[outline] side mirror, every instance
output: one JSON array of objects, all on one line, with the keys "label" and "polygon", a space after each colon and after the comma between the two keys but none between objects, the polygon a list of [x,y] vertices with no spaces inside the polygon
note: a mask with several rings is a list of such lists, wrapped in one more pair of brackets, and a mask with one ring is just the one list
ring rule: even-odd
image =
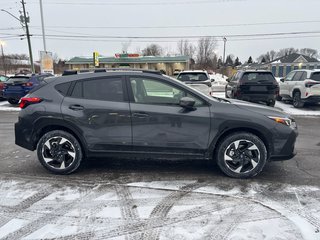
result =
[{"label": "side mirror", "polygon": [[193,109],[195,104],[195,100],[189,97],[182,97],[180,100],[179,105],[184,108],[189,109]]},{"label": "side mirror", "polygon": [[232,80],[229,78],[227,78],[226,81],[229,82]]},{"label": "side mirror", "polygon": [[286,80],[283,78],[281,78],[280,81],[283,82]]},{"label": "side mirror", "polygon": [[215,80],[216,79],[211,79],[211,82],[214,82]]}]

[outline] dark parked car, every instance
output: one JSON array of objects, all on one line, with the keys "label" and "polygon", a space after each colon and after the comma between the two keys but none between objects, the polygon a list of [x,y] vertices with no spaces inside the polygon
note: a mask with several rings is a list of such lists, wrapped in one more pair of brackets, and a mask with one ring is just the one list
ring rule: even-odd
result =
[{"label": "dark parked car", "polygon": [[283,160],[292,158],[295,154],[294,147],[297,135],[295,120],[283,112],[255,104],[250,104],[235,100],[230,101],[207,96],[174,79],[155,72],[143,70],[120,70],[97,73],[79,74],[53,78],[41,87],[31,92],[20,101],[21,110],[15,128],[15,144],[30,150],[36,150],[41,164],[49,171],[59,174],[67,174],[76,170],[83,159],[93,157],[105,157],[110,156],[172,159],[204,159],[216,161],[223,172],[229,176],[240,178],[252,177],[259,173],[268,161],[278,159]]},{"label": "dark parked car", "polygon": [[227,80],[228,82],[225,88],[225,94],[226,98],[231,98],[248,101],[257,102],[265,102],[269,106],[274,106],[276,98],[279,94],[279,85],[273,75],[271,71],[244,71],[240,70],[232,78]]},{"label": "dark parked car", "polygon": [[3,97],[3,90],[5,82],[8,80],[8,77],[4,76],[5,75],[0,75],[0,99],[4,98]]},{"label": "dark parked car", "polygon": [[18,104],[19,100],[33,89],[42,83],[46,77],[53,76],[50,74],[43,74],[39,75],[30,75],[32,76],[24,75],[17,75],[19,76],[10,77],[6,82],[4,86],[3,92],[3,96],[7,99],[10,104]]}]

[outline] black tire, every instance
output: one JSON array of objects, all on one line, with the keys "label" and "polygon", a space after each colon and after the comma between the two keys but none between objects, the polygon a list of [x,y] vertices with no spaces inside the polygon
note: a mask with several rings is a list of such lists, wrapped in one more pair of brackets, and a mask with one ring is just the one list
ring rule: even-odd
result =
[{"label": "black tire", "polygon": [[[38,158],[41,164],[49,171],[56,174],[69,174],[73,172],[78,169],[83,158],[82,150],[81,146],[76,138],[71,134],[67,132],[60,130],[55,130],[46,133],[41,137],[37,145],[37,152]],[[51,153],[51,149],[54,153],[56,154]],[[49,143],[50,149],[48,146]]]},{"label": "black tire", "polygon": [[266,102],[267,106],[274,107],[275,105],[275,100],[270,100],[272,101],[268,101],[267,104]]},{"label": "black tire", "polygon": [[292,102],[294,107],[297,108],[302,108],[304,106],[304,102],[302,102],[301,97],[301,93],[299,91],[295,91],[297,92],[294,92],[293,97],[293,102]]},{"label": "black tire", "polygon": [[[268,157],[266,146],[260,138],[253,134],[245,132],[236,132],[224,138],[218,145],[216,150],[215,159],[219,167],[223,173],[230,177],[237,178],[248,178],[253,177],[260,173],[264,167],[267,161],[267,155]],[[239,142],[237,148],[236,146],[236,142]],[[229,156],[233,153],[233,157]]]},{"label": "black tire", "polygon": [[19,100],[15,99],[8,99],[8,102],[13,105],[17,105],[19,102]]},{"label": "black tire", "polygon": [[281,101],[282,99],[283,98],[279,95],[277,95],[276,98],[277,101]]}]

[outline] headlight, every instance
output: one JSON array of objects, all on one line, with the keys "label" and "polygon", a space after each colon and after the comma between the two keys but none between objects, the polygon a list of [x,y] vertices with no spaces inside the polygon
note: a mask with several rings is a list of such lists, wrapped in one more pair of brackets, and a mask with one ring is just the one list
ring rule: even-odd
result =
[{"label": "headlight", "polygon": [[295,123],[294,119],[288,118],[278,117],[268,116],[268,118],[275,121],[275,122],[283,124],[292,128],[296,128],[297,127],[296,125],[296,121]]}]

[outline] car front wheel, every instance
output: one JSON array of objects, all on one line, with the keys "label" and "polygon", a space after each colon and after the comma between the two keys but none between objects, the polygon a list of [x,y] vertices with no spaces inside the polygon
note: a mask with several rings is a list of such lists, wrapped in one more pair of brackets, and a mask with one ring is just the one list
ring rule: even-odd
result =
[{"label": "car front wheel", "polygon": [[265,165],[267,160],[267,150],[265,145],[261,139],[255,135],[250,133],[242,132],[238,132],[228,136],[221,141],[217,148],[216,155],[216,161],[222,172],[231,177],[238,178],[247,178],[252,177],[256,175],[261,172]]},{"label": "car front wheel", "polygon": [[60,130],[56,130],[45,133],[41,138],[38,143],[37,148],[37,152],[38,158],[41,164],[48,170],[56,174],[68,174],[78,169],[79,166],[83,157],[81,146],[78,141],[74,136],[67,132]]}]

